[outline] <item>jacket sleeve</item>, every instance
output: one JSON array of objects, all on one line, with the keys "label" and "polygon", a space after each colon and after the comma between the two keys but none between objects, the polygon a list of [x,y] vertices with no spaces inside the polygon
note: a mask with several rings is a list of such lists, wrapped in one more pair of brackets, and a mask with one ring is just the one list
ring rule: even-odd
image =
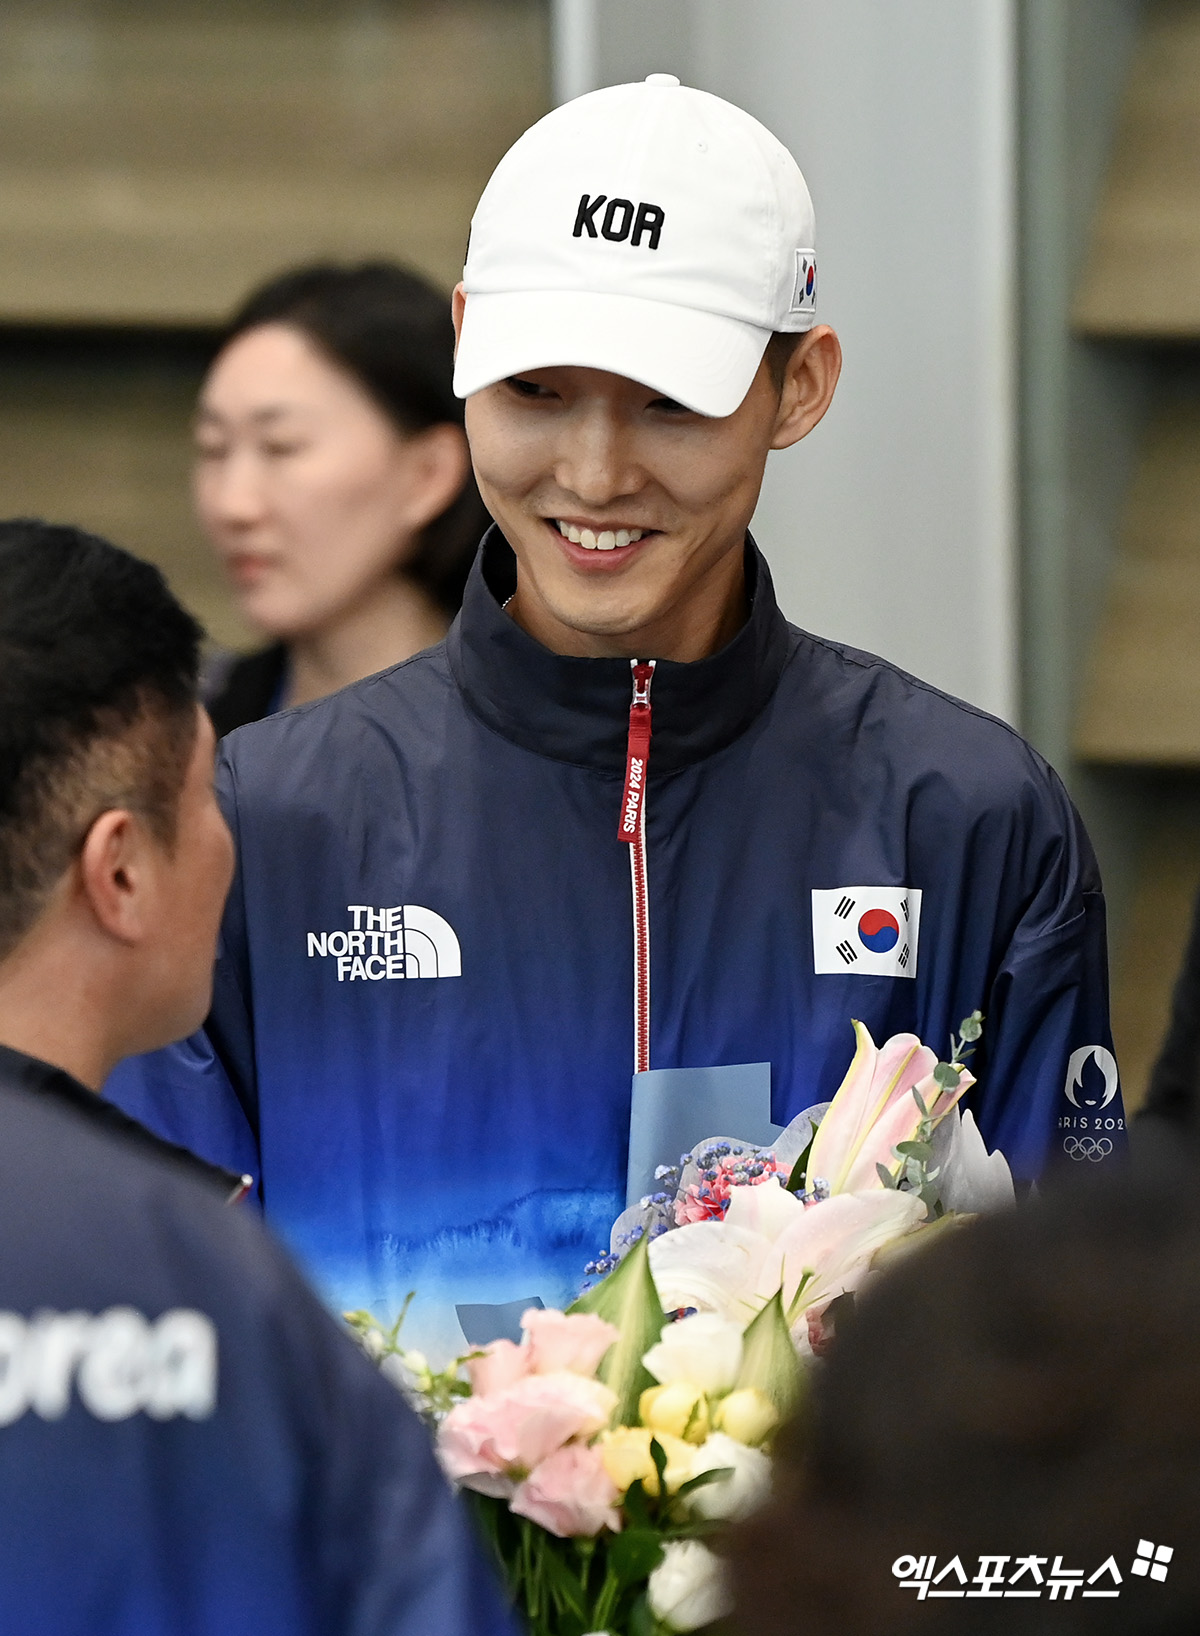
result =
[{"label": "jacket sleeve", "polygon": [[[239,862],[226,906],[214,970],[212,1008],[202,1031],[167,1048],[123,1061],[104,1086],[104,1095],[161,1136],[231,1170],[259,1177],[258,1114],[252,1013],[248,1000],[245,915]],[[237,845],[238,831],[234,775],[223,751],[217,767],[217,793]]]},{"label": "jacket sleeve", "polygon": [[1016,924],[993,977],[985,1004],[984,1041],[977,1066],[979,1088],[975,1104],[982,1133],[989,1147],[1002,1149],[1018,1179],[1033,1180],[1050,1166],[1103,1163],[1125,1151],[1125,1119],[1110,1028],[1105,906],[1097,864],[1080,817],[1054,774],[1048,771],[1037,813],[1028,816],[1030,870]]}]

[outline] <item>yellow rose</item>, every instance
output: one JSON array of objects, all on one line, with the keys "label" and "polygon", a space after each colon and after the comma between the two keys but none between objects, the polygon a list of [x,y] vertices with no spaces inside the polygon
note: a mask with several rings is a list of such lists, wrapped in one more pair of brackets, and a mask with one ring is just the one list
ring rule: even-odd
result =
[{"label": "yellow rose", "polygon": [[621,1427],[601,1432],[598,1443],[606,1471],[616,1487],[623,1493],[640,1478],[650,1492],[657,1492],[657,1476],[650,1450],[650,1443],[653,1433],[645,1427]]},{"label": "yellow rose", "polygon": [[650,1388],[642,1393],[639,1402],[639,1412],[643,1425],[651,1427],[656,1433],[663,1433],[698,1445],[704,1442],[710,1430],[709,1412],[706,1397],[701,1389],[686,1381],[675,1382]]},{"label": "yellow rose", "polygon": [[779,1414],[769,1399],[756,1388],[743,1388],[730,1393],[717,1405],[713,1418],[715,1427],[741,1443],[753,1447],[762,1443],[779,1422]]},{"label": "yellow rose", "polygon": [[653,1431],[650,1427],[619,1427],[602,1433],[597,1442],[607,1472],[616,1487],[623,1493],[637,1480],[641,1479],[648,1494],[659,1494],[658,1478],[650,1448],[652,1437],[658,1441],[668,1459],[664,1474],[667,1491],[673,1493],[692,1476],[696,1450],[692,1445],[666,1433]]}]

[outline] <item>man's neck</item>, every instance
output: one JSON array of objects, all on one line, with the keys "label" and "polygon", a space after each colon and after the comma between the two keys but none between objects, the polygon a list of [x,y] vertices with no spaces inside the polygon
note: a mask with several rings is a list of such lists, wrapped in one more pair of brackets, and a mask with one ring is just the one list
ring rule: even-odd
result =
[{"label": "man's neck", "polygon": [[19,946],[0,966],[0,1043],[64,1070],[88,1088],[98,1092],[122,1053],[109,1038],[103,1019],[112,1015],[112,996],[99,994],[69,950],[47,946],[34,932],[38,948]]}]

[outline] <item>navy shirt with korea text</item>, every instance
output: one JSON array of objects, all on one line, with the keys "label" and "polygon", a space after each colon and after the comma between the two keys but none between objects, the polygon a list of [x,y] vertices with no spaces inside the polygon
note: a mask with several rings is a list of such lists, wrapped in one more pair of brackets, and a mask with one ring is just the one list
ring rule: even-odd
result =
[{"label": "navy shirt with korea text", "polygon": [[0,1045],[0,1636],[456,1636],[515,1636],[465,1515],[436,1467],[427,1432],[400,1397],[327,1314],[251,1211],[225,1204],[233,1179],[170,1149],[58,1069]]}]

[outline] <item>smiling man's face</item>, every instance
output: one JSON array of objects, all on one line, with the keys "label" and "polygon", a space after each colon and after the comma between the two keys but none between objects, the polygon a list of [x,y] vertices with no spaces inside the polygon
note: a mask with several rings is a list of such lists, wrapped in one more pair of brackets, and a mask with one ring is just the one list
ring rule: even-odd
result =
[{"label": "smiling man's face", "polygon": [[[536,369],[488,387],[467,399],[465,420],[480,494],[518,557],[518,589],[509,610],[521,626],[554,651],[584,656],[642,656],[692,660],[713,652],[734,634],[744,618],[743,541],[758,498],[767,453],[795,441],[820,419],[833,389],[840,355],[831,330],[803,336],[781,393],[764,359],[740,408],[725,418],[704,417],[625,377],[579,366]],[[827,353],[826,366],[804,360],[813,353]]]},{"label": "smiling man's face", "polygon": [[467,429],[482,497],[518,556],[519,587],[513,610],[517,620],[547,645],[561,652],[659,656],[717,622],[728,607],[735,631],[741,617],[742,544],[758,495],[780,401],[764,365],[739,410],[722,420],[703,417],[626,378],[576,366],[541,369],[495,384],[467,401]]}]

